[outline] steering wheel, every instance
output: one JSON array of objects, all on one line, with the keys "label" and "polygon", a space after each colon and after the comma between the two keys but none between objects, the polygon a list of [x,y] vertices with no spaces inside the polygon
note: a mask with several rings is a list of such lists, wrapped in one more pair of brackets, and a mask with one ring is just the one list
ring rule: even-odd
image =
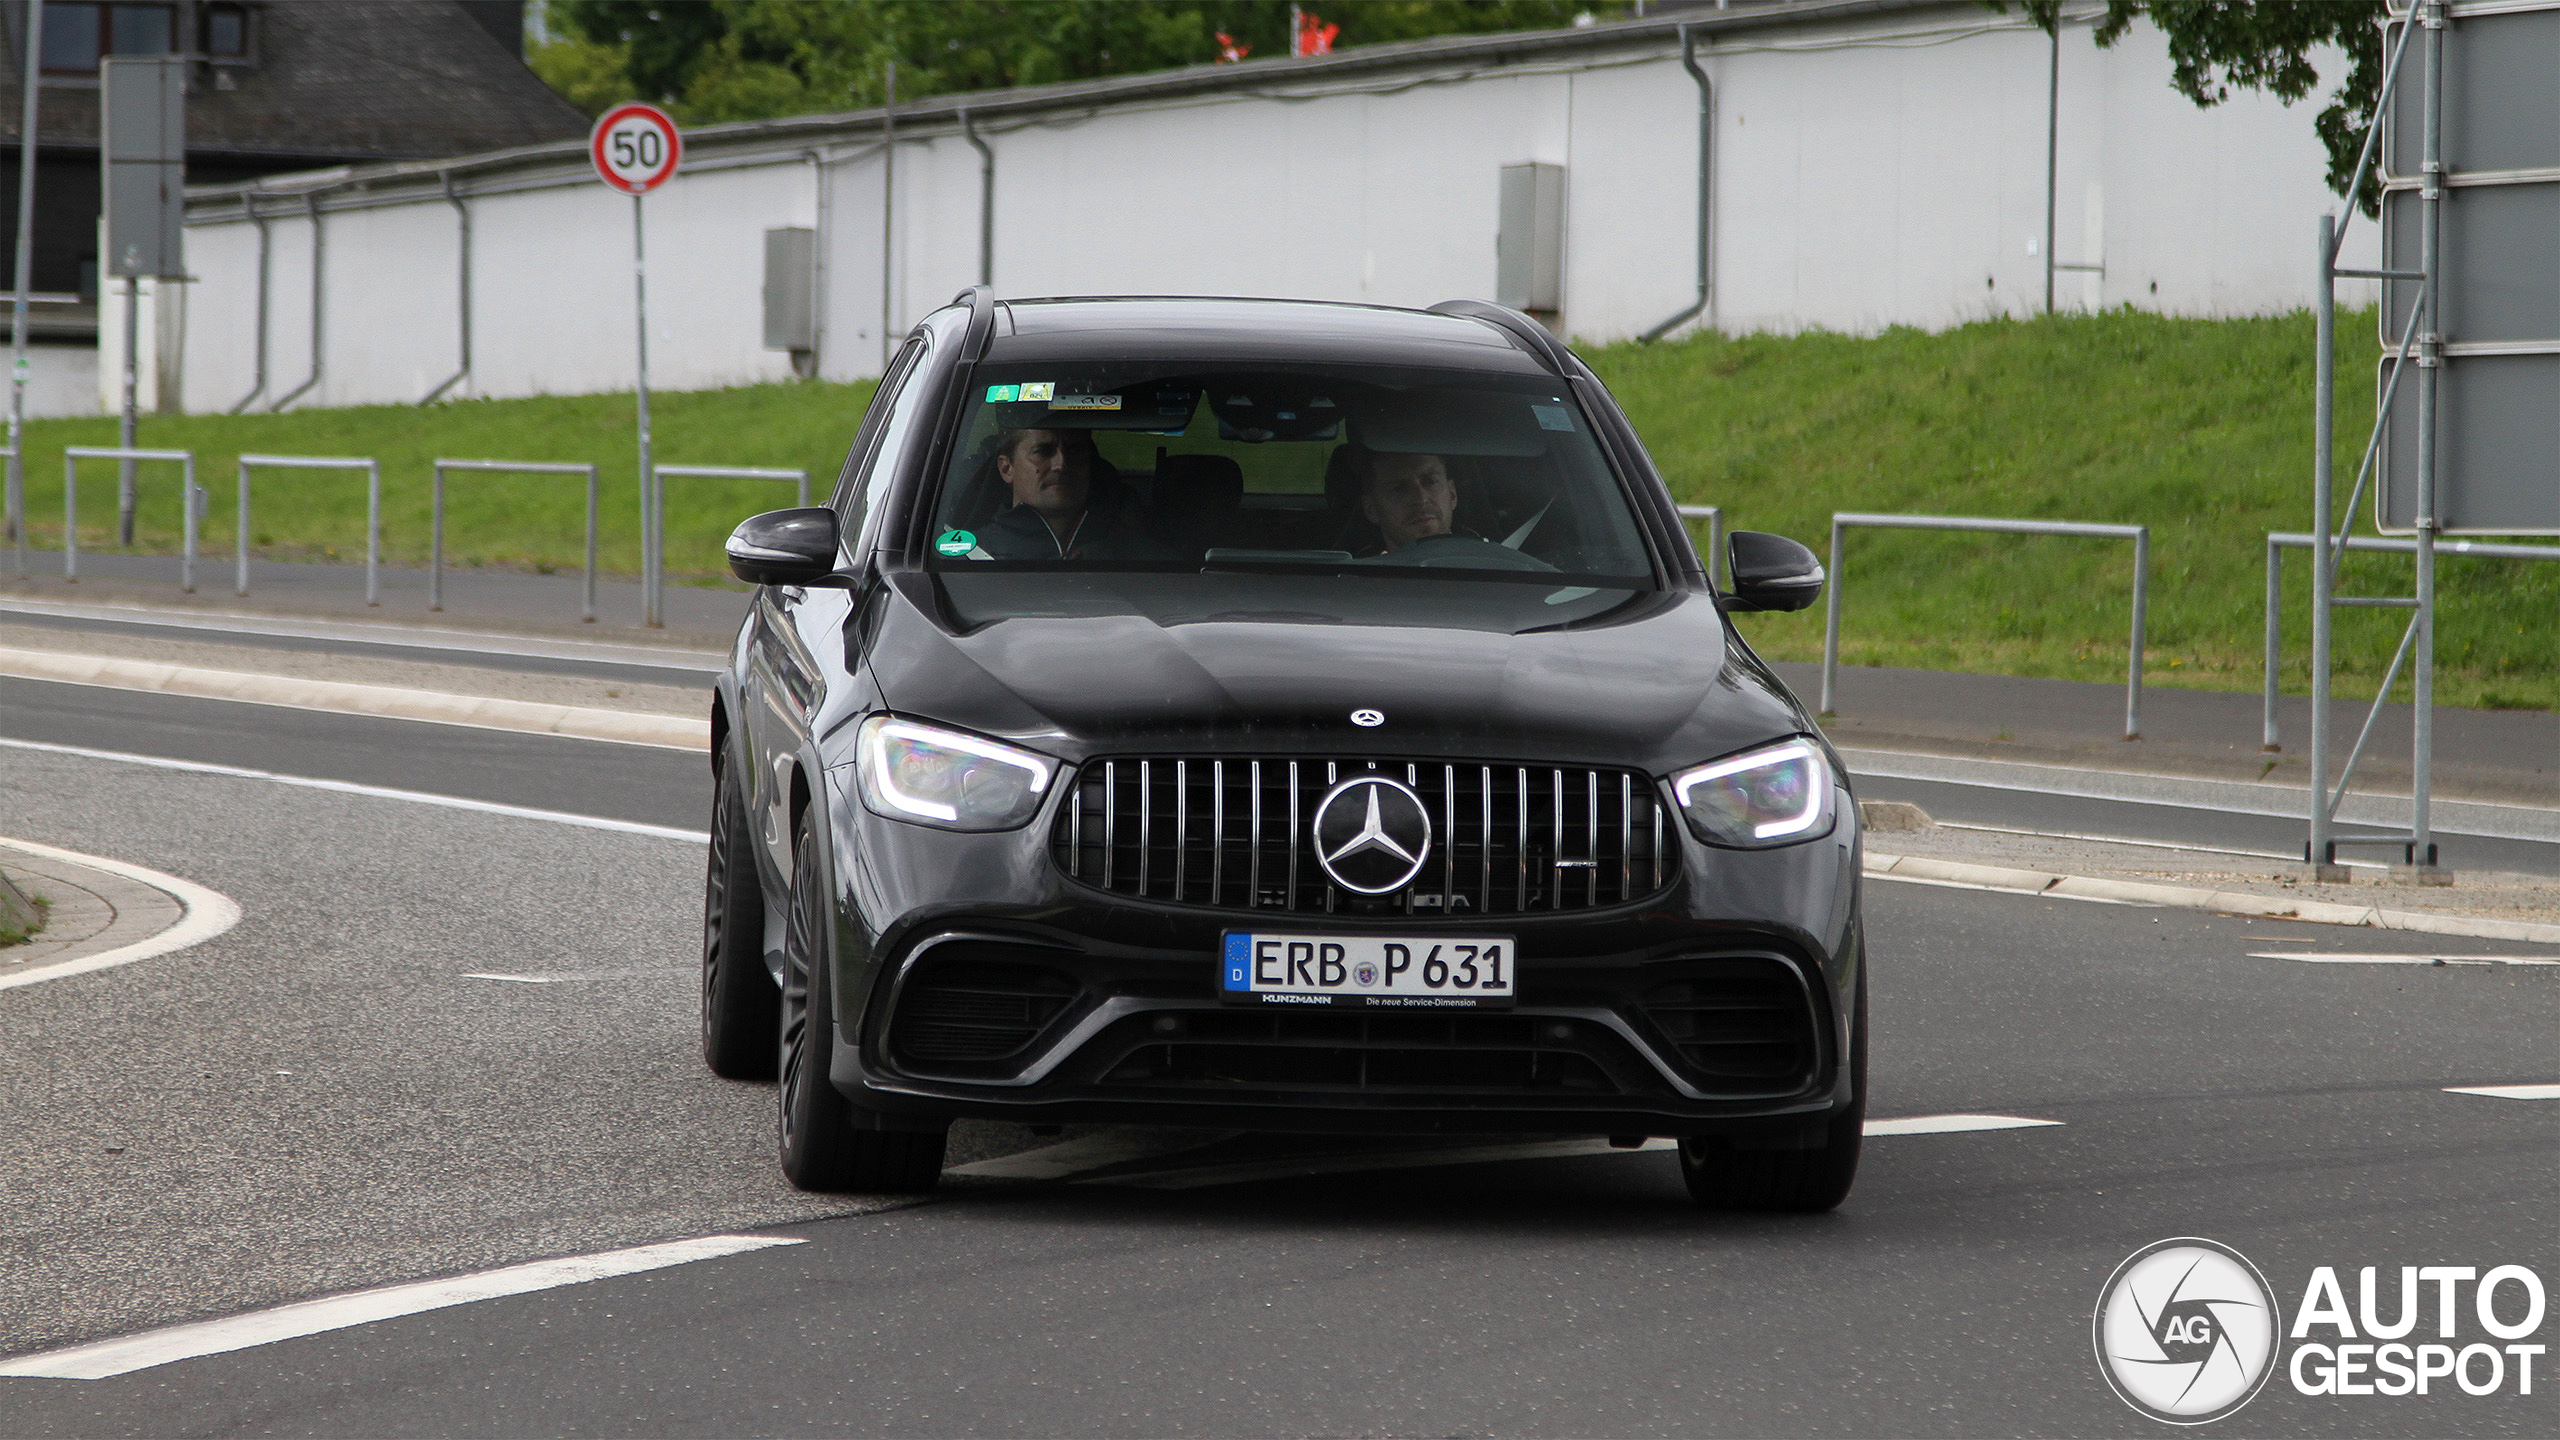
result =
[{"label": "steering wheel", "polygon": [[1371,563],[1402,565],[1429,568],[1496,570],[1560,573],[1547,562],[1477,536],[1454,533],[1444,533],[1419,539],[1394,552],[1375,558]]}]

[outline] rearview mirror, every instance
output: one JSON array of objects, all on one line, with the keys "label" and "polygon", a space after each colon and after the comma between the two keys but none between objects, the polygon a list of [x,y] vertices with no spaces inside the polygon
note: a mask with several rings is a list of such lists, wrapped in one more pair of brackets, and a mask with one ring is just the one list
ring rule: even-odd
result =
[{"label": "rearview mirror", "polygon": [[742,580],[759,585],[816,586],[843,582],[836,566],[841,542],[837,512],[824,507],[783,509],[752,516],[737,527],[724,545],[730,571]]},{"label": "rearview mirror", "polygon": [[1827,575],[1813,552],[1793,539],[1761,532],[1735,531],[1728,536],[1728,570],[1734,589],[1724,605],[1727,611],[1788,612],[1803,610],[1818,599]]}]

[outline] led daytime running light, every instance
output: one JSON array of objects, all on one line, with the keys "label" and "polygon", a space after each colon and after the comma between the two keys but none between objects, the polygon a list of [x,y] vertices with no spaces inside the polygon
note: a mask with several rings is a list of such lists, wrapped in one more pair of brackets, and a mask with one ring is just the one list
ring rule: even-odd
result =
[{"label": "led daytime running light", "polygon": [[1675,779],[1675,796],[1684,810],[1692,805],[1692,791],[1701,784],[1737,774],[1771,768],[1791,762],[1807,763],[1813,772],[1806,789],[1804,808],[1795,814],[1754,825],[1753,838],[1766,841],[1809,831],[1820,821],[1828,797],[1829,776],[1820,752],[1812,744],[1800,740],[1693,769]]},{"label": "led daytime running light", "polygon": [[1044,758],[1015,748],[961,733],[883,716],[867,722],[860,738],[860,767],[873,797],[888,810],[952,825],[962,824],[958,807],[907,791],[899,786],[888,753],[890,742],[905,742],[926,748],[970,755],[1027,772],[1026,792],[1034,796],[1043,794],[1051,777],[1051,764]]}]

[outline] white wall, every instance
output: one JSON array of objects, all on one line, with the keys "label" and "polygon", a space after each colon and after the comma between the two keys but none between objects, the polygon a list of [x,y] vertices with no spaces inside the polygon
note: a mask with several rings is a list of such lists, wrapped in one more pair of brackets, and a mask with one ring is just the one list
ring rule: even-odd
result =
[{"label": "white wall", "polygon": [[[1568,169],[1564,328],[1578,339],[1608,341],[1647,331],[1693,298],[1697,92],[1673,53],[1635,51],[1461,73],[1429,67],[1318,95],[1244,91],[1054,115],[981,129],[997,152],[994,281],[1002,295],[1157,293],[1284,295],[1415,306],[1493,291],[1498,169],[1532,159]],[[2034,312],[2043,305],[2047,39],[2015,18],[1962,10],[1931,10],[1734,36],[1701,54],[1716,91],[1715,300],[1708,321],[1727,331],[1927,327]],[[2169,90],[2165,42],[2147,26],[2100,52],[2082,26],[2064,32],[2056,247],[2064,261],[2104,261],[2105,276],[2062,275],[2056,303],[2218,316],[2281,311],[2309,303],[2314,217],[2332,207],[2309,103],[2291,108],[2252,94],[2204,111]],[[742,168],[688,170],[648,200],[652,384],[684,389],[788,378],[789,357],[761,349],[762,232],[778,225],[820,228],[822,373],[837,379],[877,373],[883,349],[882,160],[868,130],[836,135],[824,176],[797,150]],[[454,396],[589,392],[633,383],[631,201],[564,169],[559,184],[474,197],[474,371]],[[324,214],[328,245],[323,379],[298,405],[416,401],[456,365],[455,215],[432,184],[411,182],[414,202]],[[947,128],[901,131],[887,281],[888,332],[896,335],[978,275],[979,156]],[[255,231],[207,212],[188,232],[195,286],[184,344],[186,407],[225,409],[249,388],[254,354]],[[300,384],[308,369],[309,225],[297,216],[272,222],[269,401]],[[2348,260],[2372,256],[2372,229],[2358,226]],[[694,160],[733,154],[709,136]]]},{"label": "white wall", "polygon": [[[100,414],[98,350],[90,347],[30,343],[27,353],[31,372],[24,400],[24,414],[29,420]],[[0,405],[6,405],[5,396],[0,394]]]}]

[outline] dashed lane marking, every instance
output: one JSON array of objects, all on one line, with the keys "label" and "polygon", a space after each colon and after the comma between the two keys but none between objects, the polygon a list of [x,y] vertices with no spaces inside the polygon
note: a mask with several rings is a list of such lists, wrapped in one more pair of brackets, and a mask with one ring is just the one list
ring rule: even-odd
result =
[{"label": "dashed lane marking", "polygon": [[707,832],[524,807],[340,781],[287,775],[248,768],[0,737],[0,747],[113,761],[184,772],[258,780],[292,787],[405,802],[622,833],[707,844]]},{"label": "dashed lane marking", "polygon": [[2052,1127],[2061,1126],[2063,1122],[2044,1119],[1987,1114],[1956,1113],[1867,1121],[1863,1133],[1869,1137],[1954,1133]]},{"label": "dashed lane marking", "polygon": [[489,972],[462,972],[460,978],[530,984],[550,984],[640,978],[693,978],[699,973],[690,968],[658,967],[595,970],[541,974],[520,974]]},{"label": "dashed lane marking", "polygon": [[2560,1084],[2526,1084],[2522,1085],[2469,1087],[2445,1087],[2448,1093],[2474,1095],[2515,1100],[2560,1100]]},{"label": "dashed lane marking", "polygon": [[2444,965],[2493,966],[2560,966],[2560,958],[2470,954],[2339,952],[2334,953],[2248,952],[2252,958],[2276,958],[2316,964],[2388,964],[2430,966]]},{"label": "dashed lane marking", "polygon": [[693,1239],[511,1266],[440,1280],[390,1286],[167,1328],[0,1361],[0,1376],[86,1380],[108,1378],[173,1362],[219,1354],[482,1300],[599,1280],[767,1248],[806,1243],[795,1237],[717,1235]]}]

